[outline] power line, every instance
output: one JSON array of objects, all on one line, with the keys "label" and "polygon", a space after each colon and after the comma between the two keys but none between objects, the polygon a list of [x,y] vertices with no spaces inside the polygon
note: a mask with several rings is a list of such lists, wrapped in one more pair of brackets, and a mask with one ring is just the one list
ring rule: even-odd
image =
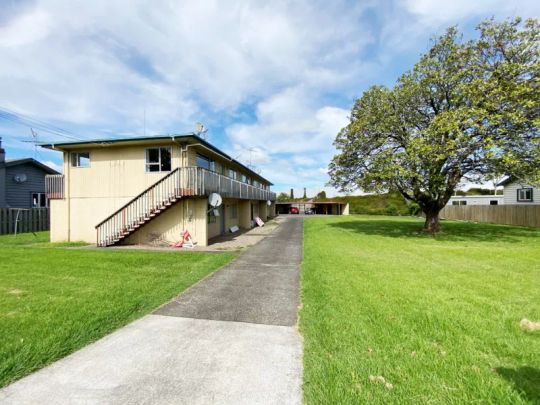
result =
[{"label": "power line", "polygon": [[71,132],[47,123],[44,121],[22,114],[12,111],[6,108],[0,106],[0,118],[14,123],[29,127],[30,129],[35,128],[48,133],[58,136],[73,140],[77,140],[84,141],[85,139]]},{"label": "power line", "polygon": [[44,126],[48,127],[53,130],[59,132],[74,136],[74,137],[79,138],[79,136],[71,132],[55,126],[44,121],[15,111],[9,109],[5,107],[0,106],[0,111],[2,111],[15,116],[20,117],[27,120],[30,120]]}]

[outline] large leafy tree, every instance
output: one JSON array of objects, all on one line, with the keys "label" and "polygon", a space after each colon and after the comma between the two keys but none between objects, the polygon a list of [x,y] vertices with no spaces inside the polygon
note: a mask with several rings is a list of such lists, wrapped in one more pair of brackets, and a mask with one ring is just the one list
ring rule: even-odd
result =
[{"label": "large leafy tree", "polygon": [[365,91],[352,108],[350,123],[340,131],[334,143],[338,150],[329,167],[331,184],[344,191],[360,188],[366,191],[398,190],[405,198],[418,204],[426,216],[425,230],[431,234],[440,230],[439,213],[462,180],[477,181],[506,174],[531,179],[538,176],[540,164],[539,126],[540,120],[540,64],[539,59],[540,37],[538,20],[523,21],[519,19],[504,22],[486,21],[478,26],[479,39],[464,41],[456,28],[449,28],[444,35],[434,41],[431,48],[412,69],[401,77],[393,88],[374,86]]}]

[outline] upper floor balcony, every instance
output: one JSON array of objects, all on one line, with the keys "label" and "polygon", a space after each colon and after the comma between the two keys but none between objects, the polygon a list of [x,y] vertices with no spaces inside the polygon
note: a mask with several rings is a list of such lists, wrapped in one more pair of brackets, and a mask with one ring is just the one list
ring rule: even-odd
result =
[{"label": "upper floor balcony", "polygon": [[[174,195],[178,197],[207,196],[212,193],[217,193],[226,198],[232,198],[256,200],[266,200],[275,201],[277,195],[266,188],[254,186],[211,171],[200,167],[182,167],[175,169],[146,190],[142,194],[152,189],[152,198],[160,199],[160,194]],[[65,194],[64,175],[48,175],[46,178],[46,191],[48,199],[65,199]]]}]

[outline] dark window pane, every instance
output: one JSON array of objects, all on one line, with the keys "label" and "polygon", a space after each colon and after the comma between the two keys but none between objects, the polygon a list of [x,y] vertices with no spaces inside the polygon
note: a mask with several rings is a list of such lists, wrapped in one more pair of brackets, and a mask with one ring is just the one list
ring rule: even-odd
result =
[{"label": "dark window pane", "polygon": [[150,165],[147,165],[147,171],[150,172],[159,172],[160,170],[160,168],[158,164],[154,164]]},{"label": "dark window pane", "polygon": [[170,171],[171,169],[171,152],[170,148],[161,148],[161,171]]},{"label": "dark window pane", "polygon": [[210,159],[202,155],[197,154],[196,161],[196,165],[199,167],[209,170],[213,170],[213,161]]},{"label": "dark window pane", "polygon": [[71,156],[71,163],[73,167],[89,167],[90,165],[90,156],[89,152],[73,152]]},{"label": "dark window pane", "polygon": [[155,148],[151,149],[147,149],[147,163],[159,163],[159,149]]}]

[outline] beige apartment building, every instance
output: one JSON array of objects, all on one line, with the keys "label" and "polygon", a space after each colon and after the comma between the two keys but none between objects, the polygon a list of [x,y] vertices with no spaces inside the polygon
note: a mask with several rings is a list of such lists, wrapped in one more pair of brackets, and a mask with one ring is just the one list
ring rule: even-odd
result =
[{"label": "beige apartment building", "polygon": [[[41,145],[46,148],[63,152],[63,175],[46,176],[47,195],[50,200],[51,232],[51,241],[87,241],[98,245],[172,243],[181,239],[182,232],[187,230],[198,245],[206,246],[211,238],[227,233],[233,225],[245,230],[252,227],[257,216],[264,221],[275,215],[275,194],[270,191],[271,182],[196,135],[188,134],[133,138],[110,139],[79,142],[71,142]],[[212,193],[220,194],[223,202],[216,210],[209,206],[208,197]]]}]

